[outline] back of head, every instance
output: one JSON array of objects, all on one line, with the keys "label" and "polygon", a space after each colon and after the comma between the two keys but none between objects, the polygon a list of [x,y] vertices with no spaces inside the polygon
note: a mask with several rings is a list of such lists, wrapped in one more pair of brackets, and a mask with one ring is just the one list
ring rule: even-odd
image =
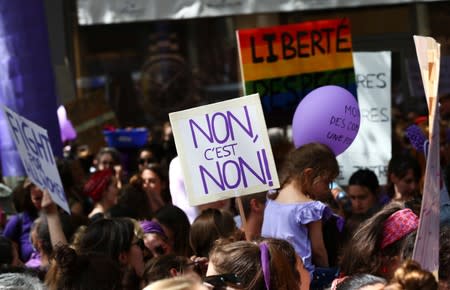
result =
[{"label": "back of head", "polygon": [[[46,255],[50,256],[53,250],[48,223],[46,216],[47,215],[43,215],[35,221],[36,223],[37,236],[41,243],[41,249]],[[69,215],[65,214],[59,214],[59,218],[62,229],[65,237],[70,240],[74,232],[74,230]]]},{"label": "back of head", "polygon": [[117,205],[113,206],[109,211],[111,217],[128,217],[136,219],[150,219],[152,214],[147,195],[140,184],[135,182],[128,184],[124,185],[120,190],[120,196]]},{"label": "back of head", "polygon": [[369,274],[358,274],[346,278],[336,286],[336,290],[358,290],[364,288],[362,287],[380,285],[380,288],[382,285],[386,285],[387,281],[383,278]]},{"label": "back of head", "polygon": [[368,188],[374,195],[377,195],[379,187],[379,182],[377,177],[373,171],[369,169],[360,169],[358,170],[352,174],[349,180],[348,185],[355,185],[364,186]]},{"label": "back of head", "polygon": [[[401,258],[407,237],[414,234],[418,225],[418,217],[409,209],[405,209],[403,204],[392,202],[386,206],[380,211],[360,225],[344,250],[341,260],[341,271],[346,275],[350,275],[366,273],[376,275],[389,275],[389,273],[382,273],[381,269],[389,258]],[[406,223],[400,227],[395,224],[402,221]]]},{"label": "back of head", "polygon": [[134,234],[134,224],[130,219],[122,218],[114,218],[112,219],[101,219],[94,222],[87,227],[82,235],[79,247],[79,253],[85,253],[92,252],[105,254],[113,259],[117,261],[119,257],[120,253],[127,251],[131,248],[131,244]]},{"label": "back of head", "polygon": [[160,256],[152,258],[146,265],[144,272],[143,279],[146,285],[156,281],[172,277],[170,270],[174,269],[178,272],[183,272],[184,267],[185,268],[189,261],[187,257],[176,256],[173,254],[168,254]]},{"label": "back of head", "polygon": [[259,245],[253,242],[241,241],[222,244],[219,241],[210,254],[210,263],[218,274],[225,274],[232,273],[237,275],[243,289],[255,290],[260,289],[278,289],[283,290],[294,289],[298,289],[298,280],[294,277],[292,269],[287,257],[273,243],[261,242]]},{"label": "back of head", "polygon": [[321,175],[328,176],[337,176],[339,172],[339,166],[333,151],[325,145],[318,143],[309,143],[298,148],[290,152],[283,165],[281,172],[281,186],[285,185],[288,182],[299,177],[302,172],[307,168],[312,168],[317,176]]},{"label": "back of head", "polygon": [[300,285],[301,281],[300,276],[300,274],[297,269],[297,257],[298,257],[293,246],[287,241],[283,239],[271,238],[263,238],[258,242],[264,242],[268,244],[279,252],[280,254],[285,256],[286,260],[289,264],[292,271],[293,276],[296,282]]},{"label": "back of head", "polygon": [[22,273],[5,273],[0,275],[0,289],[28,290],[43,290],[47,289],[40,280],[36,277],[28,274]]},{"label": "back of head", "polygon": [[181,276],[170,278],[169,278],[157,281],[149,285],[142,290],[191,290],[202,289],[197,287],[201,286],[200,282],[188,277]]},{"label": "back of head", "polygon": [[246,218],[248,218],[251,212],[251,202],[253,199],[257,201],[259,203],[264,205],[266,201],[267,192],[265,190],[264,192],[260,192],[252,194],[246,195],[240,197],[242,202],[243,210]]},{"label": "back of head", "polygon": [[56,250],[54,258],[55,262],[52,265],[46,277],[46,283],[51,290],[73,290],[82,289],[117,290],[121,289],[121,278],[120,267],[118,263],[107,256],[103,254],[94,253],[78,254],[74,250],[67,246],[62,246]]},{"label": "back of head", "polygon": [[203,257],[207,257],[215,241],[220,238],[229,238],[233,239],[237,231],[236,225],[232,215],[228,211],[210,208],[203,211],[194,221],[191,227],[189,240],[195,255]]},{"label": "back of head", "polygon": [[395,272],[394,277],[389,285],[384,288],[387,290],[413,290],[417,289],[426,290],[438,290],[438,284],[434,276],[428,271],[422,269],[420,265],[416,262],[412,260],[406,260]]}]

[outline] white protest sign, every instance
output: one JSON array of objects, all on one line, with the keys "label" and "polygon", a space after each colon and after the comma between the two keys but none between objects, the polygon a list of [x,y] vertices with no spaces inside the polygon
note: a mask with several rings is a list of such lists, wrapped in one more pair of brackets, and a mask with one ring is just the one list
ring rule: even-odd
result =
[{"label": "white protest sign", "polygon": [[10,131],[20,155],[25,169],[28,176],[32,182],[42,189],[47,189],[52,197],[53,201],[70,214],[70,210],[66,198],[51,147],[51,145],[46,130],[34,123],[21,116],[4,106],[3,108],[9,125]]},{"label": "white protest sign", "polygon": [[437,277],[439,266],[439,234],[440,212],[440,183],[441,179],[440,168],[440,152],[438,97],[438,93],[440,62],[440,44],[430,37],[414,36],[414,40],[422,78],[422,80],[429,111],[429,147],[427,157],[420,217],[412,259],[420,263],[423,268],[433,273]]},{"label": "white protest sign", "polygon": [[[407,72],[408,78],[409,92],[411,96],[424,97],[424,89],[421,74],[420,68],[418,64],[416,59],[407,59]],[[439,86],[438,90],[440,96],[450,94],[450,56],[441,56],[440,61],[440,65]]]},{"label": "white protest sign", "polygon": [[280,187],[262,109],[259,94],[251,95],[169,114],[177,150],[183,170],[186,189],[189,197],[189,203],[193,206],[233,197],[259,192]]},{"label": "white protest sign", "polygon": [[360,128],[357,136],[354,141],[347,150],[337,157],[340,167],[340,175],[337,181],[341,185],[347,185],[350,177],[354,172],[361,168],[367,168],[375,172],[379,180],[380,184],[386,184],[387,180],[387,167],[388,163],[391,158],[391,53],[387,51],[382,52],[353,52],[353,58],[357,87],[358,101],[361,117]]}]

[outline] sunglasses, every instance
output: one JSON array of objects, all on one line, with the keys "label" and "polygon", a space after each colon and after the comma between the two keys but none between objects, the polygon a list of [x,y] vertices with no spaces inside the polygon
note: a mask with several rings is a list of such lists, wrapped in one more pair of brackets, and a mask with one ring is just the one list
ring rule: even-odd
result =
[{"label": "sunglasses", "polygon": [[208,284],[213,287],[212,290],[217,290],[226,289],[226,287],[231,287],[239,289],[242,287],[242,283],[238,276],[236,274],[230,273],[228,274],[222,274],[218,275],[208,276],[203,279],[204,283]]},{"label": "sunglasses", "polygon": [[144,165],[142,164],[148,163],[146,164],[154,163],[157,161],[153,158],[139,158],[138,160],[139,164]]}]

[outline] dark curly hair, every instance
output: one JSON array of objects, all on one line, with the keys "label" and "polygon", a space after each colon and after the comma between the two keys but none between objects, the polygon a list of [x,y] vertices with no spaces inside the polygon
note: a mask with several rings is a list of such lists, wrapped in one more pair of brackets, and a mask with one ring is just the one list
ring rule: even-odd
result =
[{"label": "dark curly hair", "polygon": [[46,276],[46,283],[50,290],[70,290],[93,289],[105,290],[109,289],[116,290],[122,289],[121,280],[121,275],[119,263],[113,260],[105,254],[95,253],[77,254],[75,250],[67,246],[62,246],[56,249],[54,257],[54,262]]}]

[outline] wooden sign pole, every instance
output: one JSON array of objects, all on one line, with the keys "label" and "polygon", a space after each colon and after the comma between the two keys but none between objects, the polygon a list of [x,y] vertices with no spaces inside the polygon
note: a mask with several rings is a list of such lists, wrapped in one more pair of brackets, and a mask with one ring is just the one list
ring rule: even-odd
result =
[{"label": "wooden sign pole", "polygon": [[241,219],[242,226],[240,227],[245,230],[244,231],[246,240],[249,240],[247,229],[247,224],[242,202],[241,197],[237,196],[239,197],[236,197],[236,202],[238,206],[239,211]]}]

